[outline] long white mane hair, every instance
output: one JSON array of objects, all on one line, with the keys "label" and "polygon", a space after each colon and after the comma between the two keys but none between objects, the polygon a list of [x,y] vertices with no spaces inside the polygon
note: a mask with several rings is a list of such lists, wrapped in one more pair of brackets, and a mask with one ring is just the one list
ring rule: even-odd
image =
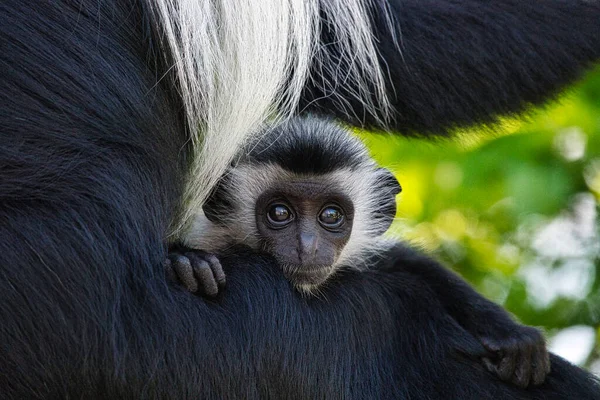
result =
[{"label": "long white mane hair", "polygon": [[[328,95],[335,96],[338,84],[359,89],[355,96],[363,101],[368,109],[384,115],[389,106],[385,94],[384,76],[380,66],[370,18],[371,0],[147,0],[158,20],[163,48],[169,51],[185,108],[185,112],[196,151],[185,196],[185,212],[177,229],[183,227],[198,210],[245,140],[258,132],[265,121],[277,122],[290,116],[296,109],[306,82],[310,79]],[[326,28],[334,39],[339,53],[333,58],[321,41],[321,31]],[[328,69],[329,81],[323,81],[322,77],[311,77],[311,69],[316,65]]]}]

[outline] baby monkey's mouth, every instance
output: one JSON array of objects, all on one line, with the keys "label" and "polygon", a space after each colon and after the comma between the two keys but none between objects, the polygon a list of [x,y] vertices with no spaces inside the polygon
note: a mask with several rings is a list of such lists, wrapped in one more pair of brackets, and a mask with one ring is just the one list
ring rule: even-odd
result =
[{"label": "baby monkey's mouth", "polygon": [[326,281],[334,272],[334,268],[330,265],[313,265],[309,266],[305,265],[284,265],[283,270],[286,277],[295,287],[303,292],[309,292],[315,289]]}]

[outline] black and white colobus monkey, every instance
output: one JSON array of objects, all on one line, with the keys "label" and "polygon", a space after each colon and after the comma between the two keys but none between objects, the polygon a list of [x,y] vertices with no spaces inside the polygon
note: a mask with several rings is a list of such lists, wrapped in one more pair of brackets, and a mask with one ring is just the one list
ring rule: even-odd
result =
[{"label": "black and white colobus monkey", "polygon": [[[213,192],[183,240],[189,249],[178,249],[170,255],[170,271],[191,291],[215,296],[219,285],[224,284],[224,273],[216,256],[205,251],[217,252],[237,244],[243,244],[273,256],[295,288],[306,294],[314,294],[337,270],[368,268],[370,257],[395,247],[393,240],[382,238],[394,219],[396,211],[396,196],[402,188],[391,172],[376,165],[365,146],[346,129],[328,120],[310,118],[298,118],[270,129],[260,140],[244,147]],[[412,273],[425,280],[443,304],[448,303],[448,313],[495,355],[494,359],[484,358],[485,365],[502,378],[523,387],[541,384],[549,370],[550,364],[543,337],[536,329],[514,323],[503,309],[471,290],[466,290],[467,284],[435,262],[424,257],[425,266],[422,270],[408,267]],[[462,307],[454,307],[458,302],[478,306],[467,311]],[[500,326],[489,321],[502,321]]]},{"label": "black and white colobus monkey", "polygon": [[[447,129],[494,121],[497,115],[519,112],[550,97],[600,59],[599,2],[579,0],[460,0],[235,0],[62,0],[41,2],[6,0],[0,2],[0,353],[0,394],[6,399],[77,398],[263,398],[598,399],[598,385],[591,375],[551,355],[551,371],[542,385],[525,390],[505,383],[482,367],[473,354],[487,352],[456,315],[485,311],[485,305],[466,303],[450,292],[445,299],[416,271],[428,270],[429,260],[399,245],[376,256],[367,271],[347,271],[328,286],[328,301],[296,296],[273,260],[246,249],[233,249],[220,259],[227,274],[227,295],[212,303],[166,283],[163,267],[168,242],[195,214],[239,148],[239,144],[264,121],[299,110],[334,116],[349,124],[409,134],[445,133]],[[502,329],[503,321],[490,316],[490,324]]]},{"label": "black and white colobus monkey", "polygon": [[[242,148],[203,206],[203,211],[197,214],[190,228],[183,236],[183,243],[188,247],[213,253],[221,251],[236,244],[243,244],[273,256],[295,288],[308,294],[314,291],[342,266],[354,268],[364,267],[367,256],[389,247],[380,236],[391,226],[396,210],[395,196],[401,191],[400,185],[391,172],[377,166],[362,143],[345,129],[331,121],[320,118],[309,117],[296,119],[270,128],[256,140],[249,143]],[[216,295],[219,278],[222,283],[224,275],[217,260],[211,253],[189,253],[189,258],[177,250],[171,257],[175,271],[182,282],[192,291],[198,290],[204,294]],[[216,272],[209,275],[209,266]]]}]

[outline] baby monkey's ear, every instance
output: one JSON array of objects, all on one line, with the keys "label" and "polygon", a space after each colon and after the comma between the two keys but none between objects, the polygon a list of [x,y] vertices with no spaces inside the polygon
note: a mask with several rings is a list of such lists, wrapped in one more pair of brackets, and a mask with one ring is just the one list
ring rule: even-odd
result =
[{"label": "baby monkey's ear", "polygon": [[399,182],[396,178],[392,173],[392,172],[385,168],[377,168],[377,172],[379,173],[380,177],[379,181],[381,182],[381,187],[389,190],[391,195],[395,196],[401,192],[402,188]]},{"label": "baby monkey's ear", "polygon": [[209,196],[203,205],[203,211],[208,220],[216,224],[223,223],[223,216],[229,216],[234,206],[231,202],[230,198],[227,194],[229,185],[231,184],[230,179],[227,175],[224,175],[217,183],[211,192]]},{"label": "baby monkey's ear", "polygon": [[374,192],[376,193],[377,199],[375,203],[377,208],[373,211],[374,225],[375,229],[373,231],[375,235],[380,235],[386,232],[394,220],[396,212],[396,202],[395,198],[402,190],[401,186],[396,178],[388,169],[382,168],[377,168]]}]

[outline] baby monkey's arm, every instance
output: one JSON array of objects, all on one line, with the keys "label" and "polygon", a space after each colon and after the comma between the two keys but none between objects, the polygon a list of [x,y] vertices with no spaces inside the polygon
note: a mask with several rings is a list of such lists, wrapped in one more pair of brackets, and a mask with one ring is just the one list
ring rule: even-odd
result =
[{"label": "baby monkey's arm", "polygon": [[504,381],[509,381],[520,387],[542,384],[550,370],[550,362],[543,335],[535,328],[516,323],[503,308],[480,295],[460,277],[433,260],[410,249],[404,249],[396,265],[416,276],[420,277],[435,293],[448,312],[463,328],[476,337],[489,352],[482,360],[487,369],[496,374]]},{"label": "baby monkey's arm", "polygon": [[165,268],[167,273],[172,280],[180,282],[187,289],[192,292],[209,297],[215,297],[224,286],[226,281],[225,274],[218,258],[213,254],[198,250],[187,248],[181,245],[177,245],[170,248],[168,257],[165,262]]}]

